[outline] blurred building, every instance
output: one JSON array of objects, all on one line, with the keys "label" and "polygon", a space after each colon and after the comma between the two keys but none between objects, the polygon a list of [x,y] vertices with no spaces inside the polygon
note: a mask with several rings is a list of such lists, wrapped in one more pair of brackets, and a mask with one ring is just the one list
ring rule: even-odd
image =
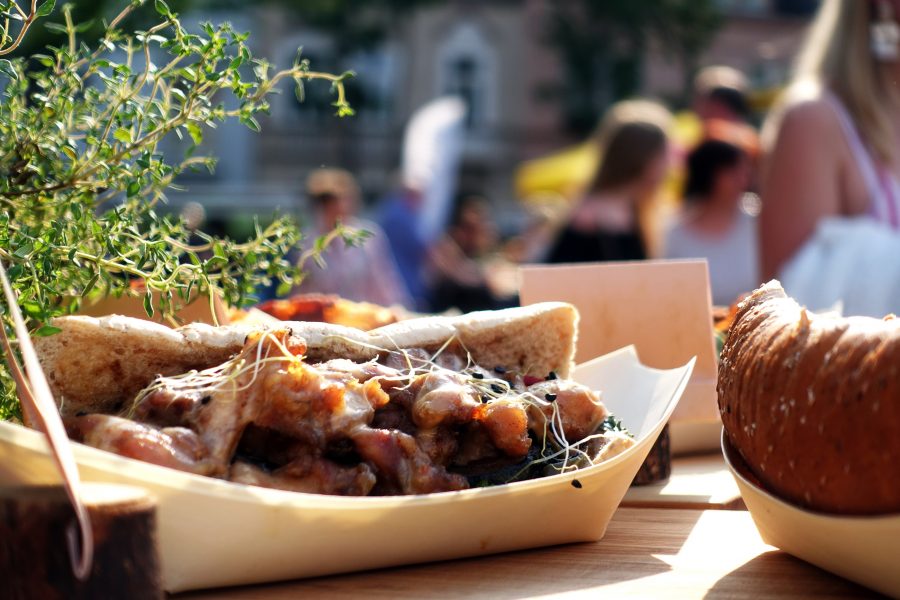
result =
[{"label": "blurred building", "polygon": [[[404,124],[418,107],[440,95],[457,94],[468,103],[467,131],[460,187],[481,193],[496,203],[502,221],[503,212],[514,213],[512,174],[517,164],[578,140],[564,129],[560,101],[547,98],[544,90],[558,82],[563,73],[557,53],[544,42],[546,0],[450,0],[434,3],[395,20],[383,40],[366,49],[339,56],[335,38],[304,25],[282,7],[266,5],[235,14],[203,14],[205,20],[231,19],[239,29],[251,30],[255,53],[280,66],[290,64],[300,46],[315,70],[338,72],[353,68],[358,74],[347,91],[358,116],[347,119],[334,119],[327,82],[309,83],[305,102],[299,103],[289,85],[273,99],[271,116],[262,121],[262,133],[256,134],[232,124],[210,133],[208,144],[211,152],[221,158],[216,175],[189,181],[191,199],[201,199],[213,215],[218,207],[264,209],[276,206],[291,207],[296,202],[307,172],[321,166],[339,166],[354,171],[369,202],[395,185]],[[801,34],[818,2],[814,0],[718,0],[726,20],[700,64],[729,64],[744,70],[760,90],[775,89],[784,79],[791,59],[802,38]],[[642,92],[666,99],[682,94],[686,75],[664,53],[651,49],[641,73]]]}]

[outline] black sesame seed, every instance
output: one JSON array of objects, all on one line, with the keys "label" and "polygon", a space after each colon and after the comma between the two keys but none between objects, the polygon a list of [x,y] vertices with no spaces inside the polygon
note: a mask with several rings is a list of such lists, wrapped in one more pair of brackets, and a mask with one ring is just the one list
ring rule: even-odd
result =
[{"label": "black sesame seed", "polygon": [[483,403],[487,403],[489,400],[488,396],[484,395],[481,395],[480,397],[480,401]]},{"label": "black sesame seed", "polygon": [[480,380],[484,378],[484,376],[482,373],[478,372],[473,372],[472,375],[473,378],[478,379]]},{"label": "black sesame seed", "polygon": [[503,393],[504,392],[504,388],[500,385],[495,383],[491,385],[491,388],[494,393],[499,394]]},{"label": "black sesame seed", "polygon": [[494,371],[499,374],[505,374],[507,371],[507,369],[501,366],[494,366]]},{"label": "black sesame seed", "polygon": [[88,413],[85,411],[78,411],[75,416],[78,417],[86,416]]},{"label": "black sesame seed", "polygon": [[554,380],[558,379],[558,375],[554,372],[556,371],[552,371],[547,375],[546,380]]},{"label": "black sesame seed", "polygon": [[557,398],[557,394],[552,393],[549,393],[545,394],[545,399],[549,402],[554,402]]},{"label": "black sesame seed", "polygon": [[571,480],[571,485],[577,489],[581,489],[583,487],[580,481],[576,479]]},{"label": "black sesame seed", "polygon": [[207,405],[211,400],[211,396],[207,395],[208,396],[204,396],[200,401],[202,405]]}]

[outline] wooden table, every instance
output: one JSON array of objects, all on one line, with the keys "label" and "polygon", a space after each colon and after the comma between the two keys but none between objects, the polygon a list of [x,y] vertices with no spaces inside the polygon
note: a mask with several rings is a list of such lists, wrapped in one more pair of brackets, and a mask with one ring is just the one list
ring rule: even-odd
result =
[{"label": "wooden table", "polygon": [[744,509],[745,507],[738,488],[731,473],[724,462],[721,452],[702,455],[681,457],[673,459],[671,476],[667,481],[657,484],[631,487],[622,502],[622,507],[717,509]]},{"label": "wooden table", "polygon": [[598,543],[578,544],[492,556],[285,583],[178,595],[183,599],[218,598],[237,600],[275,600],[299,598],[524,598],[551,595],[585,598],[753,598],[874,598],[875,594],[763,544],[747,511],[620,508],[612,519],[605,538]]}]

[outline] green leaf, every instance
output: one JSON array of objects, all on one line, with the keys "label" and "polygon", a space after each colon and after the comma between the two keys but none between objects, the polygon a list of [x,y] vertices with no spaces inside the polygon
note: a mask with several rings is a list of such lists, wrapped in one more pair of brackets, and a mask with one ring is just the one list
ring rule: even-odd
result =
[{"label": "green leaf", "polygon": [[20,304],[22,311],[28,316],[33,318],[38,319],[42,317],[44,312],[40,303],[36,300],[26,300]]},{"label": "green leaf", "polygon": [[345,103],[340,103],[336,102],[332,105],[338,108],[335,114],[339,117],[349,117],[355,115],[355,110]]},{"label": "green leaf", "polygon": [[91,278],[85,286],[81,294],[82,297],[86,297],[94,288],[99,279],[101,273],[96,272]]},{"label": "green leaf", "polygon": [[18,74],[13,65],[11,61],[7,59],[0,59],[0,73],[7,76],[13,81],[18,80]]},{"label": "green leaf", "polygon": [[132,144],[132,135],[129,129],[123,128],[119,128],[114,131],[113,137],[120,142],[127,144]]},{"label": "green leaf", "polygon": [[49,15],[54,10],[55,6],[56,0],[45,0],[38,8],[36,12],[37,17],[44,17]]},{"label": "green leaf", "polygon": [[51,325],[44,325],[34,332],[34,335],[40,337],[44,337],[56,334],[62,331],[62,329]]},{"label": "green leaf", "polygon": [[13,253],[15,257],[24,259],[28,257],[33,251],[34,247],[32,243],[28,242],[17,248]]},{"label": "green leaf", "polygon": [[302,103],[305,102],[305,89],[301,79],[297,78],[295,81],[295,96],[298,102]]},{"label": "green leaf", "polygon": [[167,3],[163,0],[155,0],[155,8],[158,14],[167,18],[172,16],[171,10]]},{"label": "green leaf", "polygon": [[222,268],[228,265],[228,261],[225,257],[215,256],[208,259],[205,264],[206,271],[209,272]]},{"label": "green leaf", "polygon": [[248,128],[257,133],[261,132],[261,128],[257,120],[253,117],[247,117],[242,119],[243,124],[245,124]]},{"label": "green leaf", "polygon": [[96,19],[90,19],[76,25],[75,28],[76,33],[84,33],[88,31],[93,27],[96,22]]},{"label": "green leaf", "polygon": [[281,297],[288,295],[293,287],[291,282],[283,281],[279,283],[276,289],[276,296]]},{"label": "green leaf", "polygon": [[203,140],[203,133],[201,127],[195,123],[191,122],[187,122],[185,126],[193,141],[195,145],[200,145]]},{"label": "green leaf", "polygon": [[152,299],[152,294],[149,290],[145,295],[143,301],[143,307],[148,317],[152,317],[154,314],[154,309]]}]

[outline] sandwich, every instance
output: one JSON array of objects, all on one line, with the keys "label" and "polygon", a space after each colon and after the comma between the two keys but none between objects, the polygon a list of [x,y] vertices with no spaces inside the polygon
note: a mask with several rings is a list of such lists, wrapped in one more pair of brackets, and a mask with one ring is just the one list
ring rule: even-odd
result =
[{"label": "sandwich", "polygon": [[220,328],[197,324],[175,329],[126,317],[63,317],[53,322],[62,332],[36,340],[36,348],[71,439],[121,455],[184,471],[245,484],[300,492],[356,496],[414,494],[451,491],[563,473],[606,460],[635,444],[631,436],[606,409],[597,392],[568,379],[574,354],[577,314],[574,307],[558,302],[451,317],[428,317],[396,323],[367,332],[333,324],[289,321],[269,326],[238,324]]}]

